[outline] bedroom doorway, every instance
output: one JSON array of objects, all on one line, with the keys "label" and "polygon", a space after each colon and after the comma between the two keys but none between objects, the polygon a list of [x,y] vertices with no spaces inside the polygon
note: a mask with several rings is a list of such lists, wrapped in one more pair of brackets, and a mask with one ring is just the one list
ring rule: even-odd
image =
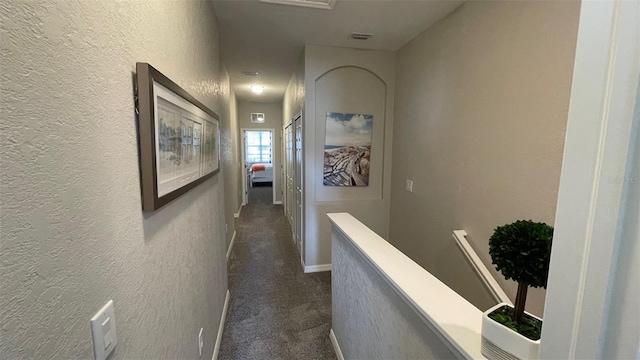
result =
[{"label": "bedroom doorway", "polygon": [[274,129],[242,129],[242,133],[243,185],[243,201],[245,205],[251,203],[260,203],[271,204],[275,202],[274,169]]}]

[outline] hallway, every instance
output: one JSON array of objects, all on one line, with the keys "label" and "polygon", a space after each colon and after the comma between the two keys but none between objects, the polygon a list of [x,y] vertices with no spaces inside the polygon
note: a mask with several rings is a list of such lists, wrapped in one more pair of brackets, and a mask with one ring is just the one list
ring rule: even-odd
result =
[{"label": "hallway", "polygon": [[250,189],[249,204],[243,208],[240,218],[236,220],[237,236],[232,251],[228,269],[230,301],[218,359],[336,359],[329,337],[331,322],[331,272],[304,274],[301,267],[299,255],[292,240],[291,229],[284,215],[282,205],[271,205],[272,187],[255,187]]}]

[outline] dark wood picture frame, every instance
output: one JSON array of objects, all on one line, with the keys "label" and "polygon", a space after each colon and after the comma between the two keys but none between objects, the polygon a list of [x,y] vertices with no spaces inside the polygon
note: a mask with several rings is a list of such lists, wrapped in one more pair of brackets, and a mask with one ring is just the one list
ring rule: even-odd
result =
[{"label": "dark wood picture frame", "polygon": [[[143,211],[154,211],[174,200],[216,174],[220,171],[220,141],[219,116],[192,96],[185,90],[147,63],[136,63],[136,71],[139,131],[139,153],[142,195],[142,205]],[[190,166],[192,180],[187,180],[181,185],[174,185],[178,180],[170,180],[175,188],[169,191],[164,189],[159,193],[159,186],[158,161],[166,161],[159,157],[158,151],[161,134],[157,134],[156,111],[159,107],[160,100],[178,109],[179,115],[186,114],[198,120],[193,122],[193,128],[189,127],[186,132],[184,126],[177,130],[172,128],[171,131],[180,131],[180,135],[174,135],[171,139],[172,143],[181,145],[173,146],[177,149],[179,160],[170,160],[178,164],[189,162],[182,160],[183,149],[188,149],[185,153],[189,160],[197,160],[197,166],[194,161]],[[203,112],[200,117],[172,102],[159,96],[161,91],[165,94],[172,93],[193,106]],[[209,167],[205,170],[202,161],[205,156],[209,157]],[[205,146],[201,146],[203,139],[208,134],[215,137],[210,145],[207,141],[211,142],[211,138],[205,138]],[[188,148],[183,147],[183,139],[187,139]],[[181,127],[183,119],[191,120],[185,116],[179,118]],[[205,133],[205,128],[214,133]],[[214,119],[207,118],[207,115]],[[154,88],[158,93],[154,93]],[[174,95],[170,97],[176,99]]]}]

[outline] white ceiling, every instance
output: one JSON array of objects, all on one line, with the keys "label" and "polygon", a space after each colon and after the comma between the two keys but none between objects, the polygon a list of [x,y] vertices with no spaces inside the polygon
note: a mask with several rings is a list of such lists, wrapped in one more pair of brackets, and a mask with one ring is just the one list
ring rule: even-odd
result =
[{"label": "white ceiling", "polygon": [[[258,0],[213,0],[220,25],[220,35],[222,61],[230,75],[231,86],[240,101],[272,102],[281,100],[289,80],[305,44],[323,45],[395,51],[460,5],[463,1],[453,0],[438,1],[428,0],[338,0],[333,10],[318,9],[267,3],[262,3]],[[374,33],[374,37],[366,42],[347,38],[351,32]],[[253,94],[248,87],[253,84],[265,85],[265,92],[260,95]],[[256,71],[260,74],[254,77],[243,75],[242,71]]]}]

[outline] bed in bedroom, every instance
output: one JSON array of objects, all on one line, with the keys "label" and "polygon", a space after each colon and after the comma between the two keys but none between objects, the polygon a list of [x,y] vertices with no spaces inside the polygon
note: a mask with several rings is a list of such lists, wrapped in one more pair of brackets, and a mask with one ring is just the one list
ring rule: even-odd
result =
[{"label": "bed in bedroom", "polygon": [[262,183],[273,182],[273,164],[264,164],[256,163],[252,164],[249,170],[250,174],[250,181],[251,185],[258,183]]}]

